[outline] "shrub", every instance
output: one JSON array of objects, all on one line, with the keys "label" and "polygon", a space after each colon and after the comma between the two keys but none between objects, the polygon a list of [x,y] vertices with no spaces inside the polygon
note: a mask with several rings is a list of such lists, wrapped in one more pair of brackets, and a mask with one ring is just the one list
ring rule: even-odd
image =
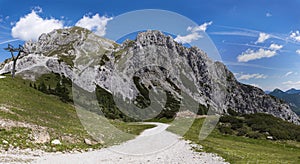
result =
[{"label": "shrub", "polygon": [[245,136],[248,132],[246,128],[245,127],[237,129],[237,136]]},{"label": "shrub", "polygon": [[[96,89],[96,95],[98,102],[99,106],[100,106],[105,117],[111,119],[119,119],[124,121],[133,120],[130,118],[120,111],[116,105],[113,97],[112,94],[107,91],[99,86],[97,86]],[[101,114],[100,112],[99,114]]]},{"label": "shrub", "polygon": [[234,116],[238,116],[238,113],[232,109],[230,108],[228,108],[227,111],[229,115]]},{"label": "shrub", "polygon": [[208,109],[205,105],[201,104],[199,104],[199,106],[198,110],[197,115],[207,115],[208,111]]},{"label": "shrub", "polygon": [[220,119],[220,122],[226,123],[237,124],[242,123],[244,122],[240,119],[232,116],[226,115],[224,117],[223,115]]},{"label": "shrub", "polygon": [[246,137],[247,135],[247,137],[257,139],[262,137],[262,134],[261,134],[257,132],[252,132],[254,131],[247,133]]},{"label": "shrub", "polygon": [[[242,119],[241,117],[228,116],[228,115],[220,117],[220,122],[223,123],[227,124],[230,129],[235,132],[235,134],[240,136],[244,136],[244,135],[250,138],[260,138],[267,133],[269,133],[276,140],[293,140],[300,141],[300,126],[291,123],[275,117],[271,115],[262,113],[257,113],[255,114],[246,114],[242,115]],[[228,135],[228,129],[219,129],[221,133],[227,133]]]},{"label": "shrub", "polygon": [[225,126],[221,126],[218,128],[220,132],[224,134],[228,134],[232,135],[233,134],[233,130],[229,127]]}]

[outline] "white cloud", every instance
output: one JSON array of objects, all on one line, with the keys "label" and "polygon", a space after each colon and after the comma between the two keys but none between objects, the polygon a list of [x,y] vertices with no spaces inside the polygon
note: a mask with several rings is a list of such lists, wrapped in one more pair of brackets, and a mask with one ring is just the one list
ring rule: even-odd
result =
[{"label": "white cloud", "polygon": [[242,36],[251,37],[255,37],[258,35],[247,31],[218,31],[216,32],[210,32],[210,35],[223,35],[238,36]]},{"label": "white cloud", "polygon": [[174,40],[179,43],[183,43],[183,44],[187,43],[191,43],[192,41],[197,40],[202,37],[200,34],[196,33],[192,33],[190,34],[189,34],[185,36],[178,35]]},{"label": "white cloud", "polygon": [[259,37],[256,42],[257,43],[262,43],[271,37],[269,36],[271,35],[264,33],[259,33]]},{"label": "white cloud", "polygon": [[18,39],[12,39],[8,40],[0,42],[0,45],[13,42],[18,41],[20,40]]},{"label": "white cloud", "polygon": [[296,53],[300,55],[300,49],[299,49],[295,51],[297,52]]},{"label": "white cloud", "polygon": [[267,78],[267,76],[263,74],[240,74],[242,75],[238,74],[240,75],[236,78],[239,80],[243,80],[256,79],[263,79]]},{"label": "white cloud", "polygon": [[208,26],[212,24],[213,23],[211,20],[210,22],[206,22],[199,26],[193,27],[189,27],[188,26],[187,31],[191,31],[192,33],[201,31],[205,32]]},{"label": "white cloud", "polygon": [[272,57],[276,55],[276,51],[274,50],[266,50],[262,48],[260,48],[260,49],[256,51],[249,49],[246,50],[246,52],[244,52],[240,55],[237,58],[239,62],[247,62],[253,60],[264,58],[268,58]]},{"label": "white cloud", "polygon": [[[11,33],[14,39],[15,38],[20,39],[25,41],[32,40],[37,40],[39,36],[43,33],[48,33],[54,30],[55,29],[59,29],[64,28],[64,22],[61,20],[53,18],[49,19],[41,17],[37,14],[42,12],[42,8],[38,6],[34,7],[32,11],[28,14],[23,17],[21,17],[19,21],[15,23],[13,22],[12,21],[12,26],[14,26],[11,31],[13,31]],[[83,16],[76,24],[76,26],[80,26],[81,27],[86,28],[94,32],[98,35],[103,36],[105,35],[106,26],[108,21],[112,19],[113,18],[108,18],[104,16],[100,17],[99,14],[95,14],[95,15],[91,17],[87,16]]]},{"label": "white cloud", "polygon": [[287,81],[282,83],[284,85],[285,85],[286,88],[300,88],[300,81]]},{"label": "white cloud", "polygon": [[76,24],[76,26],[82,27],[92,31],[96,34],[100,36],[104,36],[106,32],[106,26],[108,22],[109,21],[113,19],[103,16],[99,16],[99,14],[95,14],[95,15],[91,17],[87,16],[83,16]]},{"label": "white cloud", "polygon": [[206,22],[201,25],[194,27],[190,27],[190,25],[187,29],[187,31],[191,32],[191,33],[184,36],[178,35],[177,36],[174,40],[177,42],[185,44],[186,43],[190,43],[195,40],[197,40],[203,37],[198,33],[201,32],[205,32],[208,26],[212,24],[212,21],[208,22]]},{"label": "white cloud", "polygon": [[32,12],[28,14],[21,18],[20,19],[19,21],[15,23],[15,25],[12,29],[12,34],[13,38],[17,38],[25,41],[30,40],[37,40],[39,36],[43,33],[48,33],[55,29],[58,29],[63,28],[63,22],[59,20],[53,18],[49,19],[44,19],[39,16],[33,9]]},{"label": "white cloud", "polygon": [[259,85],[254,83],[252,84],[248,84],[258,88],[263,88]]},{"label": "white cloud", "polygon": [[271,44],[269,48],[273,50],[279,50],[283,48],[283,46],[282,45],[274,44],[275,43]]},{"label": "white cloud", "polygon": [[267,12],[266,15],[266,17],[271,17],[273,15],[269,12]]},{"label": "white cloud", "polygon": [[300,33],[297,29],[297,31],[293,32],[290,34],[290,38],[291,38],[296,41],[300,41]]},{"label": "white cloud", "polygon": [[239,62],[247,62],[253,60],[255,60],[263,58],[268,58],[272,57],[276,55],[278,50],[282,49],[283,47],[282,45],[274,44],[274,43],[270,45],[268,49],[259,48],[257,51],[250,49],[248,49],[240,55],[237,58]]},{"label": "white cloud", "polygon": [[285,76],[286,77],[292,74],[294,72],[290,71],[286,73]]}]

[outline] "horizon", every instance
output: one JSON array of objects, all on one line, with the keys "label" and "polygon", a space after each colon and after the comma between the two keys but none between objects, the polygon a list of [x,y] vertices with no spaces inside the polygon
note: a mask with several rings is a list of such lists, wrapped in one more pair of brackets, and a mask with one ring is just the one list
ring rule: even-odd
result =
[{"label": "horizon", "polygon": [[[280,90],[284,92],[286,92],[292,90],[300,90],[300,89],[295,88],[291,88],[287,90],[283,90],[279,89]],[[269,92],[267,91],[272,92],[278,89],[278,88],[276,88],[272,90],[271,91],[267,90],[264,92]]]}]

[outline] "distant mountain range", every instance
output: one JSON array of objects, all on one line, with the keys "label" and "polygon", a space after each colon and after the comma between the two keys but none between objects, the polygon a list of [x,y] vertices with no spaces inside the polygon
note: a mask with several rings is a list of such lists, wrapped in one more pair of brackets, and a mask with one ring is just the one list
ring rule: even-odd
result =
[{"label": "distant mountain range", "polygon": [[269,93],[269,95],[271,95],[281,99],[289,104],[292,110],[298,115],[300,115],[300,90],[298,90],[293,88],[286,91],[285,92],[279,89],[276,89]]},{"label": "distant mountain range", "polygon": [[286,91],[286,93],[291,94],[300,94],[300,90],[297,90],[293,88],[291,89]]}]

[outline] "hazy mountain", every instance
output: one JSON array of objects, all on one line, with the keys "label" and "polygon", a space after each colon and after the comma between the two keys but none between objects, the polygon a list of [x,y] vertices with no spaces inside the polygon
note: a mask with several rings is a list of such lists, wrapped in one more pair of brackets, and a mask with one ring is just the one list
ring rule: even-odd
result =
[{"label": "hazy mountain", "polygon": [[271,93],[271,91],[267,90],[265,91],[263,91],[267,94]]},{"label": "hazy mountain", "polygon": [[300,90],[296,90],[295,88],[292,88],[288,90],[287,89],[286,93],[291,94],[300,94]]},{"label": "hazy mountain", "polygon": [[[252,86],[243,84],[237,81],[232,73],[228,70],[224,64],[212,61],[205,52],[196,47],[188,48],[174,41],[172,37],[166,36],[162,33],[158,31],[150,31],[139,33],[136,39],[132,41],[128,40],[120,45],[112,41],[99,37],[88,30],[77,27],[72,28],[56,30],[48,34],[43,34],[37,42],[27,42],[24,46],[27,53],[20,58],[17,64],[17,74],[24,78],[34,80],[47,73],[58,73],[72,80],[74,84],[89,92],[93,92],[98,89],[103,89],[110,94],[117,95],[119,99],[126,100],[126,106],[131,108],[133,111],[125,111],[133,117],[137,116],[147,119],[147,116],[164,116],[171,117],[180,110],[190,110],[197,113],[199,106],[208,108],[217,113],[227,113],[228,108],[240,113],[268,113],[291,122],[299,124],[299,117],[290,109],[289,105],[269,95],[265,94],[263,90]],[[10,71],[13,62],[7,61],[0,66],[0,73],[5,73]],[[164,109],[161,111],[155,110],[160,107]],[[155,106],[147,108],[150,104]],[[123,107],[121,102],[119,107]],[[164,100],[157,103],[154,102]]]},{"label": "hazy mountain", "polygon": [[300,115],[300,94],[299,90],[293,89],[293,88],[289,90],[288,90],[285,92],[279,89],[276,89],[270,93],[269,94],[276,97],[281,99],[289,104],[291,108],[296,114]]}]

